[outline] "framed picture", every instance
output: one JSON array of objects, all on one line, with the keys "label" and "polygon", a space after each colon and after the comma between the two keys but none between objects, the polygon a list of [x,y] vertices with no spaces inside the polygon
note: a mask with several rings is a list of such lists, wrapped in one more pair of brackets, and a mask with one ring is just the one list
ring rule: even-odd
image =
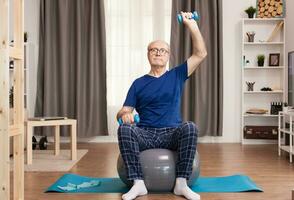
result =
[{"label": "framed picture", "polygon": [[285,13],[285,4],[284,0],[257,0],[257,18],[280,18],[284,17]]},{"label": "framed picture", "polygon": [[275,53],[273,54],[269,54],[269,66],[279,66],[280,54],[279,53]]}]

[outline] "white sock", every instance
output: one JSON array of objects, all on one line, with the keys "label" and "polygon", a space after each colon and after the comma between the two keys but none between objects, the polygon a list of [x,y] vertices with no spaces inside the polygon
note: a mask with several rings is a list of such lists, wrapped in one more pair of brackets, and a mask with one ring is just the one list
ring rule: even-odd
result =
[{"label": "white sock", "polygon": [[146,195],[148,193],[144,182],[143,180],[134,180],[134,183],[132,187],[128,192],[123,195],[122,194],[122,199],[125,200],[132,200],[136,198],[138,196]]},{"label": "white sock", "polygon": [[188,187],[186,178],[182,178],[178,177],[180,178],[176,178],[176,183],[174,189],[174,194],[177,195],[181,195],[185,197],[186,199],[191,200],[200,200],[200,195],[194,192]]}]

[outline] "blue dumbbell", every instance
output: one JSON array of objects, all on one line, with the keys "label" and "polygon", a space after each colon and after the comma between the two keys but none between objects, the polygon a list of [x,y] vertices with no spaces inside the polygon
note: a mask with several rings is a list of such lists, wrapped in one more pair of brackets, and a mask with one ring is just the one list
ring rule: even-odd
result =
[{"label": "blue dumbbell", "polygon": [[[199,16],[197,12],[195,10],[192,14],[192,18],[196,21],[199,20]],[[179,23],[182,23],[183,21],[182,15],[180,14],[178,14],[177,17]]]},{"label": "blue dumbbell", "polygon": [[[134,121],[135,123],[139,123],[140,119],[138,114],[135,114],[134,117]],[[118,121],[119,125],[122,125],[123,123],[122,119],[120,117]]]}]

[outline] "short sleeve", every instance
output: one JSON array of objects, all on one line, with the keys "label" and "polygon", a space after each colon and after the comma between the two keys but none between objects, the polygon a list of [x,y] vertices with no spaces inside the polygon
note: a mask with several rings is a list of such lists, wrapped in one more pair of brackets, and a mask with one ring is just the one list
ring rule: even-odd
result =
[{"label": "short sleeve", "polygon": [[127,94],[127,96],[123,105],[123,106],[127,106],[135,108],[136,104],[136,93],[135,86],[135,82],[133,82]]},{"label": "short sleeve", "polygon": [[187,66],[188,68],[187,63],[187,61],[184,62],[184,63],[176,67],[175,68],[175,72],[176,70],[177,77],[179,77],[181,81],[185,82],[188,78],[188,71]]}]

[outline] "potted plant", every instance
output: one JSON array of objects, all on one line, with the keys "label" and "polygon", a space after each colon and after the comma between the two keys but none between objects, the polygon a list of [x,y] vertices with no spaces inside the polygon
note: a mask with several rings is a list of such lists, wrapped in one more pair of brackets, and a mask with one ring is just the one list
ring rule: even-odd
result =
[{"label": "potted plant", "polygon": [[245,10],[245,11],[248,15],[249,18],[253,18],[256,11],[256,10],[257,9],[252,6],[250,6],[250,7]]},{"label": "potted plant", "polygon": [[258,66],[263,66],[264,64],[264,62],[265,56],[261,54],[262,55],[258,55],[257,58]]}]

